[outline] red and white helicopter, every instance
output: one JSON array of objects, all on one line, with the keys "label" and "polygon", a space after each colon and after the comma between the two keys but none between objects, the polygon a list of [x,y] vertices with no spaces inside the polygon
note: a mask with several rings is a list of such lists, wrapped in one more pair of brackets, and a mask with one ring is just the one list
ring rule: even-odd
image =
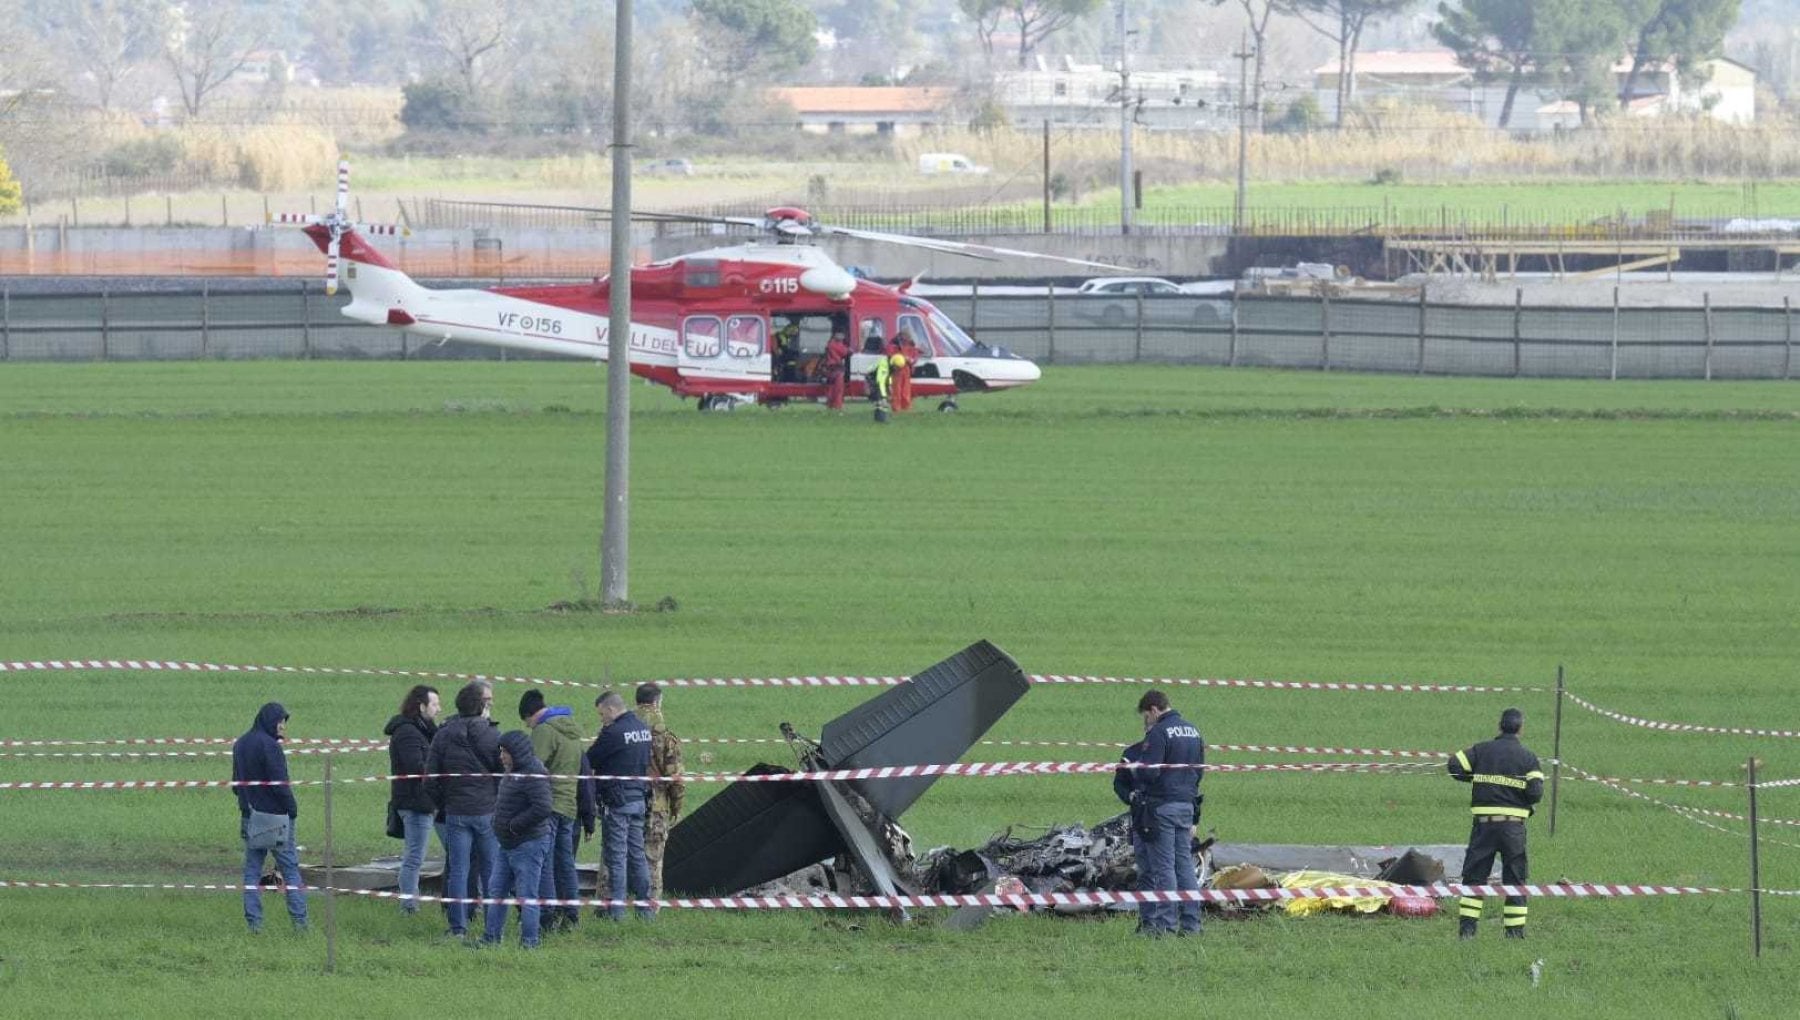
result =
[{"label": "red and white helicopter", "polygon": [[[765,230],[772,238],[684,255],[632,269],[631,370],[683,397],[696,397],[702,411],[752,402],[768,405],[825,400],[828,387],[819,369],[830,333],[841,330],[853,341],[848,396],[867,396],[864,375],[873,367],[888,339],[905,331],[922,350],[912,375],[915,396],[945,398],[939,409],[954,410],[958,394],[1019,388],[1040,378],[1038,365],[1005,349],[977,342],[928,301],[907,293],[913,281],[892,287],[852,275],[811,242],[836,235],[992,260],[1000,256],[1031,257],[1118,271],[1117,266],[1031,252],[821,225],[803,209],[779,206],[758,219],[642,214],[643,218],[744,226]],[[359,322],[391,326],[422,337],[605,360],[609,349],[609,278],[589,284],[468,289],[426,289],[372,248],[365,236],[398,234],[396,227],[355,224],[347,217],[349,164],[339,164],[336,209],[326,216],[282,215],[276,222],[299,224],[327,257],[326,293],[336,293],[340,269],[353,298],[342,314]],[[790,322],[801,330],[794,350],[771,349],[775,332]]]}]

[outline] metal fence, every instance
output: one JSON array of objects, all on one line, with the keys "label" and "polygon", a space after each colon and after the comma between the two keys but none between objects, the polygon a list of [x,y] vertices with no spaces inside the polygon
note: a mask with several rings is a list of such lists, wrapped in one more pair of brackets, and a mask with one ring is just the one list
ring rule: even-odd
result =
[{"label": "metal fence", "polygon": [[[1790,302],[1778,307],[1600,308],[1439,304],[1424,299],[1232,296],[1104,297],[1024,293],[1012,287],[1009,293],[934,297],[933,302],[980,340],[1047,364],[1142,362],[1449,375],[1610,378],[1793,379],[1796,322]],[[350,324],[337,313],[349,296],[327,297],[311,282],[278,286],[145,292],[22,293],[0,288],[0,360],[29,361],[250,359],[267,358],[370,359],[521,358],[517,352],[431,340],[385,327]]]}]

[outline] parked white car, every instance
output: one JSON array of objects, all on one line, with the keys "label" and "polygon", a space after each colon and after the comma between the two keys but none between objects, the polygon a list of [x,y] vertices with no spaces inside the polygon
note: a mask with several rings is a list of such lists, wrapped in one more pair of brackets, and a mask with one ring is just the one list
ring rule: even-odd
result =
[{"label": "parked white car", "polygon": [[[1212,324],[1229,321],[1230,313],[1228,301],[1180,301],[1171,299],[1198,294],[1217,294],[1221,292],[1216,283],[1206,282],[1183,286],[1163,278],[1145,277],[1105,277],[1087,280],[1076,291],[1075,297],[1083,300],[1074,313],[1079,317],[1093,320],[1107,326],[1121,326],[1137,316],[1137,295],[1144,295],[1143,313],[1146,324],[1159,325]],[[1112,299],[1102,304],[1101,298]]]}]

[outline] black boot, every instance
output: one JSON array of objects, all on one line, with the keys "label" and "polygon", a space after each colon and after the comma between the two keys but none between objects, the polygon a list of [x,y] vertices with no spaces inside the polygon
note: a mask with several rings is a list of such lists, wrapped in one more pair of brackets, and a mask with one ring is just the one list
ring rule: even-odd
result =
[{"label": "black boot", "polygon": [[1524,926],[1520,925],[1506,928],[1504,934],[1506,938],[1513,939],[1524,939],[1526,935]]},{"label": "black boot", "polygon": [[1470,918],[1461,918],[1459,926],[1459,939],[1466,940],[1474,939],[1477,934],[1477,920]]}]

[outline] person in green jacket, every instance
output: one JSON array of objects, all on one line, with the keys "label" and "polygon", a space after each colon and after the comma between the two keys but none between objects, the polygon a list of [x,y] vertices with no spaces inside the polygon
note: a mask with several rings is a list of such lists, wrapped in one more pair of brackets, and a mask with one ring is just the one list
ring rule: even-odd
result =
[{"label": "person in green jacket", "polygon": [[586,742],[574,720],[572,709],[565,706],[547,706],[542,692],[534,688],[524,693],[519,704],[519,716],[530,725],[532,748],[550,776],[552,810],[551,855],[542,872],[537,896],[569,902],[547,910],[543,927],[549,932],[578,924],[578,909],[574,904],[580,894],[575,858],[575,835],[578,813],[578,781]]}]

